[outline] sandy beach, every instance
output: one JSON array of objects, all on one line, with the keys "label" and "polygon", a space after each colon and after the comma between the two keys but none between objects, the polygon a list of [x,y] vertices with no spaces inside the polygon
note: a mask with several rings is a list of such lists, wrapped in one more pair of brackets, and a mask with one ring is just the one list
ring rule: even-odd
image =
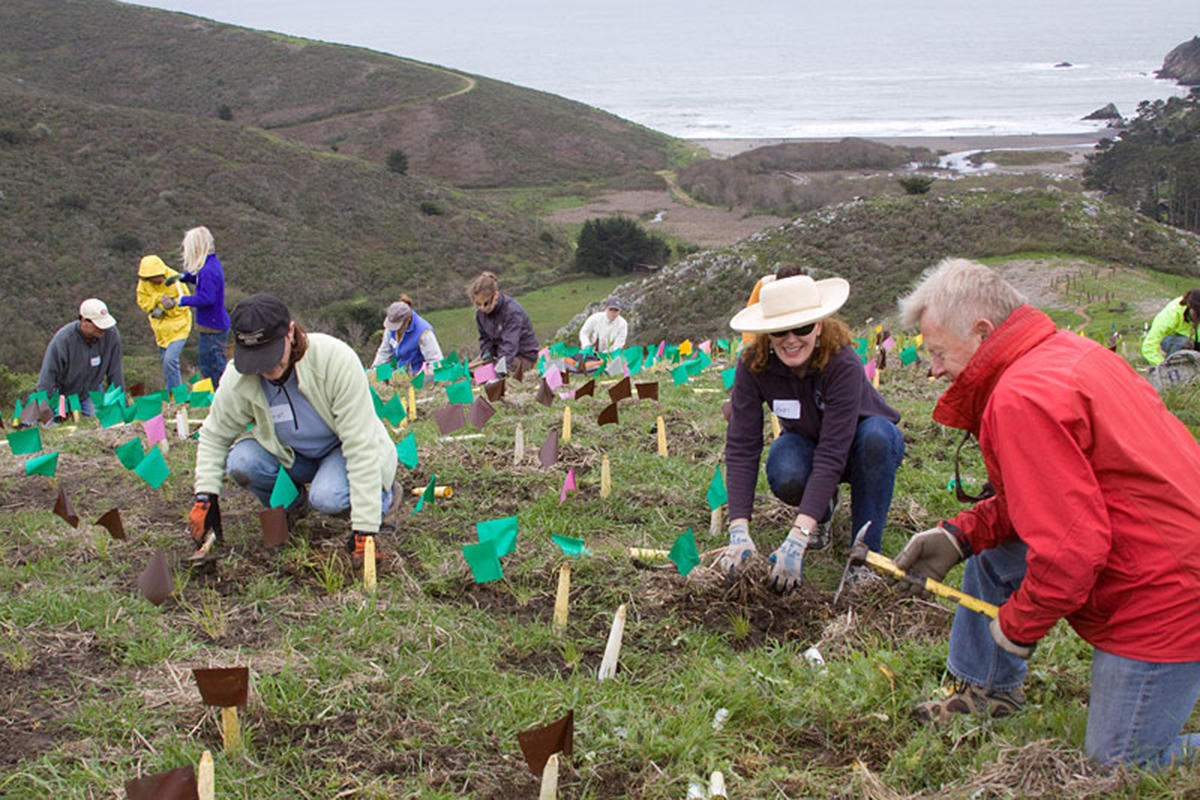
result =
[{"label": "sandy beach", "polygon": [[[943,151],[951,153],[973,150],[1083,147],[1092,145],[1106,137],[1115,137],[1117,132],[1106,127],[1092,132],[1077,133],[975,136],[895,137],[877,137],[870,140],[893,146],[924,147],[934,151]],[[686,140],[706,148],[716,157],[727,157],[756,148],[790,142],[803,142],[838,141],[838,138],[819,138],[765,139],[692,139]]]}]

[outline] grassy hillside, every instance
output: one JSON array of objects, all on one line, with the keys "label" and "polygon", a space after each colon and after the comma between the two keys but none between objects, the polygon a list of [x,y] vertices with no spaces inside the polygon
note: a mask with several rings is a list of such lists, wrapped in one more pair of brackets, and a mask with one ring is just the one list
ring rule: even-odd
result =
[{"label": "grassy hillside", "polygon": [[1200,276],[1200,237],[1152,222],[1121,208],[1062,191],[1017,190],[961,194],[948,197],[882,196],[811,212],[782,227],[757,234],[730,248],[696,254],[643,280],[623,286],[616,293],[626,301],[627,314],[644,340],[656,340],[686,330],[724,337],[728,318],[745,302],[756,280],[782,263],[794,262],[809,266],[817,277],[837,275],[850,280],[852,288],[846,311],[850,318],[883,317],[894,313],[896,300],[923,270],[947,255],[981,258],[1028,252],[1062,253],[1190,276]]},{"label": "grassy hillside", "polygon": [[418,177],[398,175],[379,165],[329,152],[321,153],[265,132],[204,118],[50,98],[0,79],[0,238],[0,265],[6,299],[0,306],[0,325],[8,334],[0,345],[0,361],[23,371],[37,368],[43,343],[89,293],[108,300],[128,340],[150,344],[149,328],[134,304],[136,265],[141,254],[155,251],[177,266],[179,242],[185,229],[201,223],[213,230],[227,273],[230,306],[246,293],[275,290],[311,322],[320,308],[351,297],[371,298],[373,327],[381,306],[404,290],[426,309],[459,299],[462,285],[484,266],[496,268],[513,291],[553,280],[570,257],[567,243],[525,216]]},{"label": "grassy hillside", "polygon": [[0,72],[59,92],[102,103],[216,118],[219,107],[227,106],[233,123],[268,128],[319,148],[359,156],[381,163],[393,148],[405,151],[412,172],[466,186],[534,184],[609,176],[637,169],[661,169],[681,145],[672,139],[584,105],[555,96],[372,51],[240,28],[191,16],[100,0],[7,0],[0,5]]}]

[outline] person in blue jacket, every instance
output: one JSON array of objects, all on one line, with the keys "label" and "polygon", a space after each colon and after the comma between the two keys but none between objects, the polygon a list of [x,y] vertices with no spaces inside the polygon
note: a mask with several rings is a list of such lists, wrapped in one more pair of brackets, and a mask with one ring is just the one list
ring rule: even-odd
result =
[{"label": "person in blue jacket", "polygon": [[179,305],[195,309],[195,328],[198,332],[198,359],[201,375],[212,380],[215,390],[226,365],[226,350],[230,326],[230,318],[225,307],[225,278],[222,265],[215,252],[215,242],[212,234],[207,227],[201,226],[186,231],[182,243],[182,259],[185,272],[181,279],[185,283],[194,284],[195,290],[192,295],[179,298]]},{"label": "person in blue jacket", "polygon": [[401,368],[407,368],[412,375],[418,373],[427,361],[434,367],[442,360],[443,354],[431,324],[416,313],[406,295],[400,300],[391,304],[386,312],[382,339],[371,366],[373,367],[393,361]]}]

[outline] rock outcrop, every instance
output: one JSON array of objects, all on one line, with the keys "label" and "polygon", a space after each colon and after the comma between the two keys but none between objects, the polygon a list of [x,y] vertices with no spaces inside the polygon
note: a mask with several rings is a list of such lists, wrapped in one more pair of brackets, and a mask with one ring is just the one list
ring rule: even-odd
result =
[{"label": "rock outcrop", "polygon": [[1156,72],[1157,77],[1164,79],[1175,79],[1179,84],[1191,86],[1200,85],[1200,35],[1172,49],[1166,57],[1162,68]]},{"label": "rock outcrop", "polygon": [[1082,120],[1096,120],[1119,121],[1124,119],[1114,103],[1110,102],[1105,106],[1098,109],[1083,117]]}]

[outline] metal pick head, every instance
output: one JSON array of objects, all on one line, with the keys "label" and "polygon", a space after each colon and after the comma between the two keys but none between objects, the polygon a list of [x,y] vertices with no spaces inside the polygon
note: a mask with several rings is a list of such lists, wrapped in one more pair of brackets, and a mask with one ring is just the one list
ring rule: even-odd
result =
[{"label": "metal pick head", "polygon": [[867,521],[858,531],[852,539],[850,550],[850,556],[847,561],[833,599],[834,604],[836,604],[844,587],[850,569],[854,564],[854,550],[871,525],[871,521]]}]

